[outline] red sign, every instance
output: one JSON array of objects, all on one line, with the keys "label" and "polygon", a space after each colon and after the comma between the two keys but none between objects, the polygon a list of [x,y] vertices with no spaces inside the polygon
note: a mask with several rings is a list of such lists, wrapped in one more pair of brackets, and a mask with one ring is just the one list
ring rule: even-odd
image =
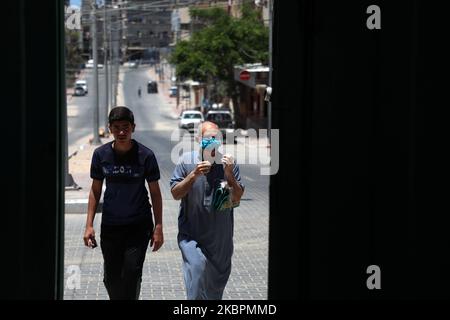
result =
[{"label": "red sign", "polygon": [[245,70],[243,71],[241,71],[240,74],[240,80],[245,80],[243,81],[249,80],[251,76],[250,72],[249,72]]}]

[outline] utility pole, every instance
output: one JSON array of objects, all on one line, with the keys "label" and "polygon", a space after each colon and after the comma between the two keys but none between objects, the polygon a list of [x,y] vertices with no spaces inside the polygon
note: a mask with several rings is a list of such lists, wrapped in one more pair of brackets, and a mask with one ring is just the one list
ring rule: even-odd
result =
[{"label": "utility pole", "polygon": [[[180,83],[178,78],[176,82],[177,84],[177,91],[176,102],[176,106],[177,110],[178,110],[180,102]],[[180,29],[179,20],[177,21],[176,36],[175,43],[178,44],[180,39]],[[178,6],[178,0],[175,0],[175,9],[177,13],[177,19],[180,19],[179,15]],[[192,20],[192,17],[191,18]]]},{"label": "utility pole", "polygon": [[112,17],[111,15],[111,26],[110,35],[111,39],[110,43],[111,59],[111,64],[110,62],[111,68],[111,104],[112,106],[116,106],[117,104],[115,92],[116,85],[115,70],[115,59],[117,40],[118,42],[117,35],[117,29],[116,22],[118,13],[116,11]]},{"label": "utility pole", "polygon": [[109,56],[110,60],[109,67],[109,81],[110,89],[109,91],[110,95],[109,100],[111,104],[111,107],[114,107],[115,105],[113,101],[113,86],[112,75],[113,69],[112,67],[113,61],[112,46],[113,48],[112,39],[112,29],[113,23],[112,25],[113,18],[111,14],[110,18],[109,35]]},{"label": "utility pole", "polygon": [[[274,18],[273,9],[273,4],[274,0],[270,0],[268,1],[269,17],[269,82],[268,86],[272,88],[272,74],[273,74],[272,70],[273,68],[272,64],[273,58],[272,60],[273,42],[273,16]],[[272,119],[272,103],[270,98],[269,96],[268,107],[268,137],[269,139],[268,144],[270,145],[271,142],[270,137],[271,139]]]},{"label": "utility pole", "polygon": [[106,5],[106,1],[104,1],[103,6],[104,6],[103,15],[103,37],[104,59],[104,66],[105,88],[105,100],[104,123],[104,134],[106,135],[108,129],[108,125],[109,103],[109,95],[108,72],[108,56],[107,33],[107,18]]},{"label": "utility pole", "polygon": [[91,18],[91,26],[93,58],[93,62],[94,66],[93,70],[94,88],[94,92],[93,125],[94,135],[93,139],[92,144],[97,145],[101,143],[99,136],[99,101],[98,78],[98,73],[97,38],[97,29],[96,25],[97,21],[96,16],[96,0],[92,0],[91,5],[92,5]]},{"label": "utility pole", "polygon": [[114,18],[115,29],[114,27],[114,36],[112,42],[112,66],[112,80],[113,84],[112,93],[112,105],[117,107],[117,100],[118,78],[118,73],[119,69],[118,65],[119,59],[120,36],[119,32],[120,22],[122,18],[122,11],[119,4],[119,9],[116,14]]}]

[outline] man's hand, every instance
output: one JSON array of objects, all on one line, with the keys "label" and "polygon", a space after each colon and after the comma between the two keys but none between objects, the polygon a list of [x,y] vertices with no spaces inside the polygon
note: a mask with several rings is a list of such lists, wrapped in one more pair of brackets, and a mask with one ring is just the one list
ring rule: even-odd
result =
[{"label": "man's hand", "polygon": [[203,161],[199,163],[198,163],[194,171],[194,173],[196,176],[200,174],[206,174],[210,171],[211,167],[211,163],[208,161]]},{"label": "man's hand", "polygon": [[242,196],[243,192],[243,190],[237,181],[235,177],[233,172],[234,166],[234,160],[232,156],[230,155],[224,155],[221,161],[223,161],[222,162],[224,166],[224,171],[225,177],[228,183],[233,189],[232,198],[232,202],[237,204],[240,200]]},{"label": "man's hand", "polygon": [[151,239],[150,246],[151,247],[153,247],[153,252],[157,251],[163,244],[164,242],[162,227],[162,225],[158,224],[156,226]]},{"label": "man's hand", "polygon": [[183,180],[175,185],[171,190],[172,195],[175,200],[179,200],[186,196],[190,190],[193,184],[199,176],[207,174],[210,170],[212,165],[209,161],[202,161],[196,165],[196,168],[189,173]]},{"label": "man's hand", "polygon": [[97,243],[95,239],[95,232],[93,227],[86,227],[84,236],[83,238],[85,246],[92,248],[93,248],[97,247]]},{"label": "man's hand", "polygon": [[221,161],[224,166],[224,170],[227,175],[232,175],[233,173],[234,164],[234,160],[232,156],[230,155],[224,155],[221,160]]}]

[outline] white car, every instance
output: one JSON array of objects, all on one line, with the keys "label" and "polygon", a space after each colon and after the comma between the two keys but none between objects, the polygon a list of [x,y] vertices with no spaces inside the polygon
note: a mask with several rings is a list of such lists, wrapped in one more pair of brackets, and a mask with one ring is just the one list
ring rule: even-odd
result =
[{"label": "white car", "polygon": [[183,111],[179,118],[179,128],[187,130],[192,133],[197,128],[199,124],[203,122],[204,120],[203,114],[199,111],[191,110],[185,110],[187,111]]},{"label": "white car", "polygon": [[[88,60],[88,61],[85,66],[87,69],[91,69],[94,68],[94,64],[93,59],[92,59]],[[103,68],[103,64],[97,64],[97,68],[101,68],[99,69]]]},{"label": "white car", "polygon": [[86,80],[79,80],[75,82],[75,87],[82,87],[87,95],[88,91],[87,84]]},{"label": "white car", "polygon": [[137,64],[135,61],[129,61],[127,63],[126,61],[123,65],[126,67],[131,68],[137,68],[138,65]]}]

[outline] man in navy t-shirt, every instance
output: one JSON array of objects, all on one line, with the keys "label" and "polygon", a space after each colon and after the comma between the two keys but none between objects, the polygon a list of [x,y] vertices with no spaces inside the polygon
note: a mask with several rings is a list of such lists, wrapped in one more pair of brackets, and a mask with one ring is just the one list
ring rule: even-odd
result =
[{"label": "man in navy t-shirt", "polygon": [[[88,213],[84,238],[85,245],[92,248],[97,247],[93,225],[96,209],[101,196],[103,181],[106,180],[101,226],[101,247],[104,260],[104,284],[111,299],[139,299],[143,264],[148,244],[153,247],[153,251],[157,251],[163,244],[162,215],[162,198],[158,182],[160,174],[156,158],[153,151],[131,138],[135,126],[133,113],[127,107],[114,107],[109,114],[109,128],[114,137],[114,141],[104,144],[95,150],[92,159],[90,176],[93,180],[88,203]],[[152,205],[150,203],[145,181],[148,183]],[[153,223],[152,208],[154,217]]]}]

